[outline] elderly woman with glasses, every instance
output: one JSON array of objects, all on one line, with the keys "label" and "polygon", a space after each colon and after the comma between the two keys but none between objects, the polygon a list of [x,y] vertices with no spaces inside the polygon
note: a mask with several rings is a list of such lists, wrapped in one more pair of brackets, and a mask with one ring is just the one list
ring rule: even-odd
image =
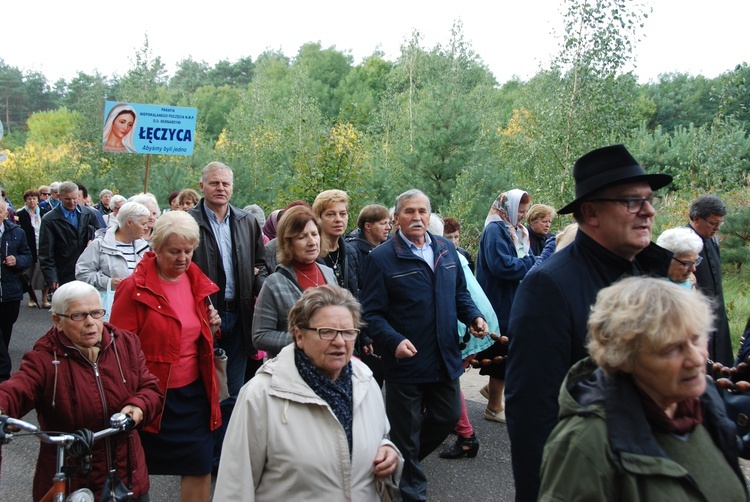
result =
[{"label": "elderly woman with glasses", "polygon": [[713,315],[709,301],[700,293],[657,278],[630,277],[599,291],[588,321],[589,342],[587,346],[590,356],[572,366],[560,391],[560,417],[545,446],[541,472],[540,501],[567,500],[647,501],[652,500],[748,500],[748,494],[738,462],[739,448],[734,424],[728,420],[723,402],[712,380],[707,377],[708,341],[712,329]]},{"label": "elderly woman with glasses", "polygon": [[[150,422],[162,408],[163,398],[156,376],[150,373],[137,336],[103,321],[104,313],[98,291],[91,285],[78,281],[72,281],[61,286],[52,298],[52,318],[54,325],[24,357],[19,370],[7,381],[0,384],[0,413],[15,417],[22,417],[35,408],[41,429],[73,432],[82,428],[100,430],[113,413],[121,412],[130,415],[138,425]],[[125,483],[131,485],[135,500],[148,500],[149,482],[143,450],[137,433],[131,431],[117,442],[112,458],[119,478]],[[114,440],[97,441],[92,449],[91,474],[77,473],[70,477],[71,491],[87,486],[98,496],[102,491],[108,471],[110,449],[115,446]],[[34,478],[33,499],[40,500],[52,485],[52,479],[56,469],[56,449],[54,445],[41,444]]]},{"label": "elderly woman with glasses", "polygon": [[360,307],[350,292],[336,285],[323,285],[306,291],[289,312],[288,325],[295,342],[281,350],[277,357],[266,362],[241,391],[228,428],[216,485],[214,500],[250,501],[307,500],[333,500],[380,501],[378,490],[396,486],[403,460],[393,443],[388,439],[389,427],[380,390],[367,366],[352,357],[353,347],[361,326]]},{"label": "elderly woman with glasses", "polygon": [[674,253],[668,272],[668,279],[673,282],[688,289],[694,288],[696,284],[696,280],[694,272],[704,259],[699,255],[703,249],[703,243],[701,238],[691,230],[684,227],[665,230],[659,237],[656,242],[656,244]]}]

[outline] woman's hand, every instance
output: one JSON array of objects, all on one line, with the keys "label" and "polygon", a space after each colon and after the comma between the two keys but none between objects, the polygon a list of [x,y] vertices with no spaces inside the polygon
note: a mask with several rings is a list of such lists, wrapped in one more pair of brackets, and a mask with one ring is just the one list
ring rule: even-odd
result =
[{"label": "woman's hand", "polygon": [[382,478],[389,476],[394,473],[398,465],[398,461],[399,459],[398,454],[394,448],[387,445],[379,446],[374,462],[374,473],[375,477]]},{"label": "woman's hand", "polygon": [[221,318],[217,310],[211,305],[207,308],[207,315],[212,335],[215,335],[219,328],[221,324]]},{"label": "woman's hand", "polygon": [[111,278],[110,281],[110,285],[111,289],[116,289],[120,282],[124,279],[120,278]]},{"label": "woman's hand", "polygon": [[126,405],[120,412],[130,416],[134,421],[136,426],[142,421],[143,417],[143,413],[142,409],[136,406],[132,405]]}]

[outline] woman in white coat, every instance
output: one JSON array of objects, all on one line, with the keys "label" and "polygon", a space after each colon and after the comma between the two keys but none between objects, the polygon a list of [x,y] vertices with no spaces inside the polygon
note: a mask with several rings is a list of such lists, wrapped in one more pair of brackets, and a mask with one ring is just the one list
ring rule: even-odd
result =
[{"label": "woman in white coat", "polygon": [[241,391],[227,431],[214,495],[215,500],[238,501],[318,500],[323,501],[380,501],[379,489],[398,486],[403,459],[395,446],[388,438],[389,427],[380,390],[368,368],[358,360],[351,358],[354,343],[359,333],[360,306],[348,291],[335,285],[325,285],[307,290],[290,311],[288,325],[296,343],[284,347],[276,358],[267,361]]},{"label": "woman in white coat", "polygon": [[118,224],[107,229],[104,235],[93,240],[80,256],[76,265],[76,279],[90,284],[99,290],[103,298],[103,307],[108,311],[105,320],[109,319],[108,315],[117,285],[131,274],[145,252],[150,249],[148,243],[142,238],[146,229],[150,213],[149,209],[140,203],[128,202],[122,205],[117,215]]}]

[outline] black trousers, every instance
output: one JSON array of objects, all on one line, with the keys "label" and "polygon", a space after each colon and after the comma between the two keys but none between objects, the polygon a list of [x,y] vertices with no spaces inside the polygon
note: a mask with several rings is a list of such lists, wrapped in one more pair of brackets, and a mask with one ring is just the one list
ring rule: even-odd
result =
[{"label": "black trousers", "polygon": [[404,456],[404,466],[400,486],[403,501],[427,501],[427,480],[420,462],[437,448],[454,428],[460,417],[461,409],[459,379],[451,381],[419,384],[402,384],[386,382],[386,393],[385,398],[386,410],[391,427],[391,439]]},{"label": "black trousers", "polygon": [[16,321],[19,315],[21,300],[4,302],[0,303],[0,382],[9,379],[12,367],[9,352],[9,347],[13,325]]}]

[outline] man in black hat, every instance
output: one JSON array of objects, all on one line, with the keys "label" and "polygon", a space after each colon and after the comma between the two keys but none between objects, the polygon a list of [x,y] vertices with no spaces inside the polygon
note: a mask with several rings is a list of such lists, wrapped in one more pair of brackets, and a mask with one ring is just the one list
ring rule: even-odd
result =
[{"label": "man in black hat", "polygon": [[[539,485],[539,474],[544,444],[557,421],[559,388],[567,372],[573,364],[587,355],[585,344],[588,314],[598,292],[625,275],[667,276],[672,254],[651,242],[651,230],[659,197],[653,192],[671,183],[671,175],[647,174],[622,144],[590,151],[576,162],[573,173],[576,183],[576,199],[557,213],[572,213],[580,228],[573,243],[554,255],[525,278],[517,291],[507,331],[510,341],[506,377],[506,412],[517,500],[537,500]],[[543,302],[545,315],[538,315]]]}]

